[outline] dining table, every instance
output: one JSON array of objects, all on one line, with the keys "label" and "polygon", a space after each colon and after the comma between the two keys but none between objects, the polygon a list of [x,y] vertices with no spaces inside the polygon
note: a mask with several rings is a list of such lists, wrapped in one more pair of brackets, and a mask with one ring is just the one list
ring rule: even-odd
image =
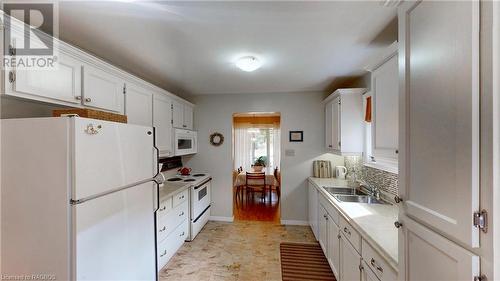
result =
[{"label": "dining table", "polygon": [[[271,167],[267,167],[260,171],[265,173],[265,185],[268,186],[279,186],[279,183],[274,174],[274,169]],[[252,169],[248,171],[243,171],[238,174],[235,181],[235,186],[245,186],[246,184],[246,173],[248,172],[253,173],[257,173],[259,172]]]}]

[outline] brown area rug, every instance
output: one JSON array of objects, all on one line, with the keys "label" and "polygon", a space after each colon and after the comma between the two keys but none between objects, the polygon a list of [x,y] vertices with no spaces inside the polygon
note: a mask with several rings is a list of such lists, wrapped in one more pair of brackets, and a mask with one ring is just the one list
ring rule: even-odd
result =
[{"label": "brown area rug", "polygon": [[283,281],[316,280],[336,280],[326,258],[323,253],[322,249],[318,243],[293,243],[285,242],[280,244],[281,268]]}]

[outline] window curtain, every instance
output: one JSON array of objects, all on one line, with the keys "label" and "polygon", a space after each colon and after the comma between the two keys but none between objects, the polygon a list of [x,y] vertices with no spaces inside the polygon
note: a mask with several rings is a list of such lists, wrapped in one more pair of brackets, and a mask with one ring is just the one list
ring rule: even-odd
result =
[{"label": "window curtain", "polygon": [[234,130],[234,170],[242,167],[244,171],[250,171],[253,163],[252,154],[253,145],[252,142],[252,131],[259,129],[268,129],[270,133],[269,140],[270,144],[268,153],[270,154],[267,165],[273,169],[280,166],[280,134],[279,123],[267,124],[236,123],[235,122]]}]

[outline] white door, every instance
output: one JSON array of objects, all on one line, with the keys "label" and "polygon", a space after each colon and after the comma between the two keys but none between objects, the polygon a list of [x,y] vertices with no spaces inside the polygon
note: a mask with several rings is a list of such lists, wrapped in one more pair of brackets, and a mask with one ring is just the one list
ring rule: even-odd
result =
[{"label": "white door", "polygon": [[339,228],[335,222],[332,217],[328,216],[328,240],[327,244],[328,244],[327,258],[334,274],[338,279],[340,278],[339,274],[340,266],[340,249]]},{"label": "white door", "polygon": [[328,217],[327,213],[325,209],[322,205],[319,205],[319,216],[318,220],[319,220],[318,226],[319,238],[318,240],[321,247],[326,256],[327,255],[328,239]]},{"label": "white door", "polygon": [[18,70],[17,69],[13,86],[13,90],[16,92],[53,99],[53,100],[67,102],[77,104],[81,104],[81,69],[82,65],[79,61],[60,51],[58,58],[58,64],[56,68],[49,70]]},{"label": "white door", "polygon": [[74,135],[73,140],[74,144],[74,187],[72,199],[82,199],[92,195],[108,191],[155,176],[156,155],[153,144],[152,127],[148,127],[82,118],[74,118]]},{"label": "white door", "polygon": [[[404,256],[400,256],[400,263],[399,280],[415,280],[438,281],[447,280],[462,281],[466,281],[474,280],[474,277],[479,275],[480,270],[479,257],[457,245],[445,238],[408,218],[399,218],[403,224],[399,236],[399,245],[403,250]],[[406,263],[401,262],[403,259]]]},{"label": "white door", "polygon": [[184,109],[183,116],[184,124],[183,124],[185,129],[193,130],[193,107],[190,105],[186,105],[188,104],[184,105]]},{"label": "white door", "polygon": [[157,94],[153,96],[153,125],[156,130],[156,145],[160,152],[160,156],[169,156],[173,154],[173,147],[172,142],[173,138],[172,117],[171,99],[166,96]]},{"label": "white door", "polygon": [[128,123],[133,124],[147,126],[152,126],[153,122],[153,94],[145,89],[131,84],[127,84],[126,88],[125,101],[125,114],[127,117]]},{"label": "white door", "polygon": [[85,106],[123,113],[124,91],[124,81],[119,77],[90,65],[85,64],[83,68],[83,102]]},{"label": "white door", "polygon": [[311,228],[316,239],[318,240],[317,219],[318,221],[318,192],[316,188],[314,187],[312,183],[308,182],[308,208],[309,224]]},{"label": "white door", "polygon": [[333,100],[332,107],[332,148],[336,150],[340,150],[341,142],[340,144],[341,134],[340,136],[341,128],[341,120],[340,99],[340,95]]},{"label": "white door", "polygon": [[73,206],[73,225],[76,237],[75,254],[75,270],[76,280],[147,280],[152,281],[156,280],[156,263],[154,215],[154,204],[153,199],[156,188],[155,184],[150,182]]},{"label": "white door", "polygon": [[361,279],[360,263],[361,259],[360,255],[357,252],[343,235],[339,235],[342,237],[339,239],[340,245],[340,254],[341,252],[340,267],[341,265],[340,271],[341,281],[360,281]]},{"label": "white door", "polygon": [[400,194],[403,199],[401,213],[410,217],[441,232],[451,239],[472,247],[479,247],[479,230],[473,226],[473,213],[479,210],[479,35],[479,1],[423,1],[405,3],[399,7],[399,27],[401,41],[399,50],[402,88],[400,112],[401,133],[400,156]]},{"label": "white door", "polygon": [[176,100],[172,100],[172,113],[173,127],[176,128],[184,128],[184,104]]},{"label": "white door", "polygon": [[372,89],[373,114],[372,123],[372,152],[375,159],[379,158],[391,160],[397,160],[398,141],[399,113],[398,109],[399,99],[398,58],[396,54],[392,58],[383,64],[372,73]]}]

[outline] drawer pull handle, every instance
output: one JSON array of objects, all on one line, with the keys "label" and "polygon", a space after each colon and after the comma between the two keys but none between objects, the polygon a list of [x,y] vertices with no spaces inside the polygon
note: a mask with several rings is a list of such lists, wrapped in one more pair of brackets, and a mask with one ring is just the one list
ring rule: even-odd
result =
[{"label": "drawer pull handle", "polygon": [[163,228],[158,231],[161,232],[162,232],[166,230],[166,226],[163,227]]},{"label": "drawer pull handle", "polygon": [[346,228],[348,227],[344,227],[343,231],[348,234],[351,235],[351,232]]},{"label": "drawer pull handle", "polygon": [[179,217],[184,215],[184,214],[183,210],[179,215]]},{"label": "drawer pull handle", "polygon": [[163,206],[163,207],[159,209],[159,211],[163,211],[166,210],[166,206]]},{"label": "drawer pull handle", "polygon": [[184,236],[185,234],[185,232],[182,232],[180,235],[180,237]]},{"label": "drawer pull handle", "polygon": [[394,223],[395,227],[398,228],[402,227],[403,225],[401,222],[397,221],[395,222]]},{"label": "drawer pull handle", "polygon": [[160,253],[160,257],[162,257],[166,255],[167,253],[167,252],[165,249],[161,255]]},{"label": "drawer pull handle", "polygon": [[375,262],[374,258],[371,258],[370,264],[374,267],[379,271],[383,273],[383,268],[375,264],[377,263]]}]

